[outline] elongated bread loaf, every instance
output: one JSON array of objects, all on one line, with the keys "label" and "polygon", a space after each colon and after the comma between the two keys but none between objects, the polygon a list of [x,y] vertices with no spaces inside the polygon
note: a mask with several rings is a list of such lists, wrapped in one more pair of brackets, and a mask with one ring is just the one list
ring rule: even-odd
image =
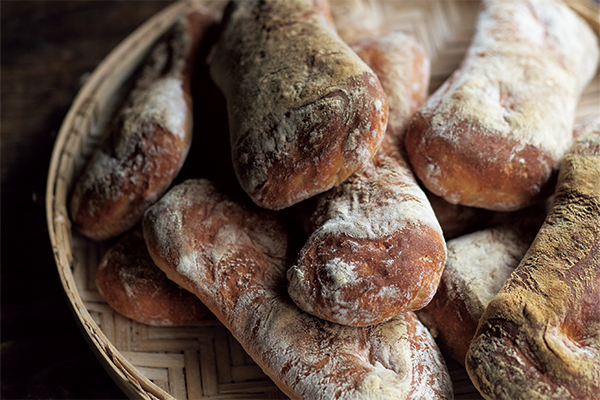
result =
[{"label": "elongated bread loaf", "polygon": [[375,36],[350,42],[350,46],[356,53],[373,71],[377,76],[384,90],[388,103],[388,121],[385,138],[395,151],[404,152],[404,137],[408,123],[415,112],[424,102],[428,93],[431,68],[430,60],[423,47],[414,37],[400,32],[387,33],[389,34]]},{"label": "elongated bread loaf", "polygon": [[138,322],[156,326],[176,326],[197,325],[210,312],[205,305],[194,295],[167,278],[164,272],[157,267],[148,252],[141,228],[132,229],[127,233],[112,247],[105,253],[99,265],[96,277],[96,282],[100,293],[109,305],[121,314]]},{"label": "elongated bread loaf", "polygon": [[197,58],[206,53],[208,45],[213,41],[218,18],[214,12],[200,8],[175,23],[174,27],[156,44],[136,81],[135,86],[119,113],[109,136],[102,147],[96,151],[75,186],[71,201],[71,218],[76,228],[87,237],[97,240],[104,240],[118,235],[128,230],[141,220],[144,210],[165,192],[181,168],[188,152],[192,137],[192,115],[191,82]]},{"label": "elongated bread loaf", "polygon": [[292,303],[285,291],[285,276],[289,256],[288,228],[278,219],[279,215],[236,200],[221,192],[208,180],[192,180],[176,186],[146,212],[143,222],[144,233],[150,253],[157,264],[173,280],[197,295],[232,333],[248,353],[286,394],[294,399],[320,400],[339,399],[452,399],[451,382],[443,359],[432,338],[412,313],[401,314],[388,322],[367,328],[347,327],[321,320],[302,311]]},{"label": "elongated bread loaf", "polygon": [[418,317],[430,331],[441,348],[460,363],[464,365],[465,356],[484,310],[522,259],[542,224],[546,214],[546,207],[542,204],[502,216],[502,223],[447,241],[448,255],[438,289],[430,303],[422,309],[416,311]]},{"label": "elongated bread loaf", "polygon": [[600,392],[600,118],[590,122],[562,162],[554,199],[549,214],[525,257],[485,310],[466,358],[466,368],[475,386],[487,399],[510,399],[525,398],[548,399],[594,399]]},{"label": "elongated bread loaf", "polygon": [[320,318],[346,325],[361,326],[376,324],[390,319],[398,313],[421,308],[430,301],[437,288],[446,256],[445,242],[438,222],[424,193],[420,188],[402,155],[400,146],[407,122],[426,94],[429,80],[429,61],[421,46],[411,37],[401,34],[394,34],[365,40],[352,46],[378,75],[388,97],[390,109],[388,129],[382,145],[374,159],[364,171],[352,175],[348,180],[319,196],[312,220],[311,234],[288,273],[288,291],[293,301],[302,309]]},{"label": "elongated bread loaf", "polygon": [[251,0],[242,2],[232,1],[225,12],[221,37],[210,58],[210,74],[227,99],[233,162],[240,184],[257,205],[271,209],[282,209],[339,184],[355,171],[364,168],[379,147],[386,127],[388,106],[385,95],[375,74],[337,35],[321,9],[310,0]]},{"label": "elongated bread loaf", "polygon": [[584,20],[561,1],[553,0],[485,0],[479,17],[473,41],[462,64],[416,113],[407,132],[406,145],[411,164],[417,176],[429,190],[451,203],[502,211],[517,210],[551,195],[560,161],[573,142],[572,132],[576,106],[581,92],[594,75],[598,65],[598,38]]}]

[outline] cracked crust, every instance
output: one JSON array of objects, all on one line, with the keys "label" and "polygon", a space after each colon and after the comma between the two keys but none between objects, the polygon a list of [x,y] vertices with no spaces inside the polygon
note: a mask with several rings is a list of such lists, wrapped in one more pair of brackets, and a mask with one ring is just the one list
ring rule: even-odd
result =
[{"label": "cracked crust", "polygon": [[355,173],[343,183],[318,197],[316,207],[311,217],[310,236],[288,273],[288,293],[300,308],[320,318],[346,325],[359,326],[373,325],[390,319],[399,313],[419,309],[430,301],[437,287],[446,255],[445,243],[439,224],[425,195],[418,185],[402,153],[402,138],[409,118],[425,97],[429,80],[429,61],[420,45],[411,37],[398,33],[363,40],[352,44],[352,48],[378,75],[389,101],[389,123],[382,146],[364,171]]}]

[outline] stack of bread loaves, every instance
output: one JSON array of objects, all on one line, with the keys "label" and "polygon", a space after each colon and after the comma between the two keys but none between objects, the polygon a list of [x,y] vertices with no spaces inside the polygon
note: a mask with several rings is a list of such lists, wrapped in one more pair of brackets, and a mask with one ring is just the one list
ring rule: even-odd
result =
[{"label": "stack of bread loaves", "polygon": [[[452,382],[439,346],[466,366],[472,380],[485,398],[524,398],[535,391],[536,398],[580,398],[600,392],[600,179],[598,122],[588,124],[572,148],[574,112],[580,93],[595,73],[598,62],[598,39],[586,23],[559,0],[484,0],[471,46],[461,67],[428,99],[430,62],[423,47],[414,38],[398,32],[384,32],[379,18],[359,0],[321,0],[231,0],[220,14],[201,7],[183,17],[155,44],[115,119],[109,138],[90,160],[71,196],[71,219],[82,234],[94,240],[119,239],[102,260],[97,277],[98,290],[115,310],[139,322],[162,326],[193,325],[210,312],[222,322],[253,359],[287,396],[297,399],[453,399]],[[223,132],[228,132],[226,151],[193,152]],[[204,157],[215,157],[232,172],[203,173]],[[546,222],[542,226],[559,169],[557,192]],[[537,381],[530,391],[520,383],[532,376]],[[194,121],[213,117],[219,121],[199,124]]]}]

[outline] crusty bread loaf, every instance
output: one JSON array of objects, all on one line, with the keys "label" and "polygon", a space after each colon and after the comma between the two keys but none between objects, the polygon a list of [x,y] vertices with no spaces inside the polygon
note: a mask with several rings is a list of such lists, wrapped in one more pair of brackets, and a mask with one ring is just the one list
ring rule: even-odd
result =
[{"label": "crusty bread loaf", "polygon": [[190,94],[191,80],[197,58],[207,51],[219,18],[214,12],[201,8],[177,21],[173,27],[154,47],[125,103],[119,112],[110,134],[103,146],[96,151],[75,186],[71,201],[71,218],[76,228],[87,237],[97,240],[104,240],[118,235],[128,230],[141,220],[144,210],[165,192],[181,168],[190,146],[192,135],[192,100]]},{"label": "crusty bread loaf", "polygon": [[478,322],[487,306],[522,259],[538,231],[546,215],[546,208],[544,203],[511,213],[502,213],[501,222],[490,227],[457,237],[447,242],[448,254],[438,289],[430,303],[422,309],[416,311],[418,317],[431,332],[440,348],[463,365],[466,354],[477,327]]},{"label": "crusty bread loaf", "polygon": [[365,60],[379,76],[389,101],[389,123],[384,142],[373,160],[364,171],[355,173],[346,181],[318,197],[316,208],[311,217],[310,236],[288,273],[288,290],[291,298],[302,309],[320,318],[345,325],[362,326],[375,324],[388,320],[399,313],[420,308],[430,301],[438,285],[446,254],[445,243],[441,229],[425,195],[418,185],[399,147],[408,120],[427,92],[429,77],[429,61],[421,46],[411,37],[398,33],[361,41],[353,46],[359,56]]},{"label": "crusty bread loaf", "polygon": [[247,352],[286,394],[294,399],[318,400],[323,399],[438,399],[452,398],[451,382],[443,359],[432,338],[412,313],[401,314],[388,322],[367,328],[347,327],[321,320],[302,311],[294,305],[285,292],[285,277],[289,256],[288,228],[278,219],[280,215],[234,199],[221,192],[208,180],[192,180],[176,186],[146,212],[143,222],[144,232],[150,253],[157,264],[172,279],[196,294],[226,326]]},{"label": "crusty bread loaf", "polygon": [[372,158],[382,140],[387,120],[387,101],[377,77],[336,34],[331,24],[311,0],[252,0],[242,2],[230,1],[224,16],[221,37],[210,58],[210,73],[227,100],[233,162],[240,184],[257,205],[270,209],[282,209],[339,184],[355,171],[363,168]]},{"label": "crusty bread loaf", "polygon": [[487,399],[510,399],[525,398],[548,399],[594,399],[600,392],[600,117],[589,124],[562,161],[554,198],[549,214],[525,257],[485,310],[466,358],[466,368],[475,386]]},{"label": "crusty bread loaf", "polygon": [[556,0],[485,0],[477,22],[475,35],[462,64],[416,113],[407,132],[406,145],[411,164],[417,176],[430,191],[451,203],[502,211],[516,210],[539,201],[552,193],[560,160],[573,142],[572,132],[575,109],[581,92],[595,73],[598,63],[598,39],[587,23],[566,5]]},{"label": "crusty bread loaf", "polygon": [[388,121],[385,138],[395,148],[399,149],[402,154],[404,150],[404,137],[409,120],[426,99],[428,91],[431,67],[430,60],[423,47],[414,37],[400,32],[395,32],[356,40],[350,43],[351,48],[373,71],[377,76],[384,90],[388,103]]},{"label": "crusty bread loaf", "polygon": [[206,306],[194,295],[167,278],[164,272],[157,267],[148,252],[141,228],[137,227],[127,233],[112,247],[105,253],[99,265],[96,277],[97,286],[100,293],[109,305],[121,314],[138,322],[156,326],[175,326],[198,325],[209,312]]}]

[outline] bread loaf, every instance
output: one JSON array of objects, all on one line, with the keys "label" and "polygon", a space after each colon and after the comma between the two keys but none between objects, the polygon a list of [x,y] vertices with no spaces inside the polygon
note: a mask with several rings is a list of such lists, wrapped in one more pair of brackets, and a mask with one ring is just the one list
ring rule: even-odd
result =
[{"label": "bread loaf", "polygon": [[346,181],[318,197],[316,208],[312,216],[311,234],[288,273],[288,290],[291,298],[302,309],[320,318],[345,325],[362,326],[375,324],[388,320],[399,313],[420,308],[430,301],[438,285],[446,254],[445,242],[439,225],[425,195],[418,185],[401,153],[400,145],[407,121],[426,95],[429,78],[429,61],[422,48],[414,39],[401,33],[361,41],[353,47],[378,75],[389,100],[389,123],[384,142],[373,160],[364,171],[355,173]]},{"label": "bread loaf", "polygon": [[190,146],[192,135],[192,101],[190,93],[192,75],[197,57],[207,52],[207,45],[214,39],[212,32],[216,27],[219,17],[214,13],[200,8],[175,23],[173,27],[154,47],[125,103],[117,115],[112,131],[103,146],[96,151],[75,186],[71,201],[71,218],[76,228],[87,237],[97,240],[104,240],[118,235],[128,230],[141,220],[144,210],[165,192],[181,168]]},{"label": "bread loaf", "polygon": [[96,277],[97,286],[100,293],[109,305],[121,314],[138,322],[156,326],[175,326],[198,325],[209,312],[206,306],[194,295],[167,278],[165,274],[154,263],[148,252],[141,228],[137,227],[127,233],[112,247],[105,253],[99,265]]},{"label": "bread loaf", "polygon": [[467,371],[477,389],[488,399],[510,399],[525,398],[548,399],[594,399],[600,392],[600,118],[590,123],[562,161],[554,198],[549,214],[525,257],[485,310],[466,358]]},{"label": "bread loaf", "polygon": [[355,171],[364,168],[380,145],[387,121],[387,101],[377,77],[337,35],[321,9],[308,0],[252,0],[243,2],[231,1],[225,12],[221,37],[210,58],[210,74],[227,99],[233,163],[240,183],[256,204],[269,209],[282,209],[339,184]]},{"label": "bread loaf", "polygon": [[388,103],[388,121],[385,137],[396,151],[404,152],[404,137],[409,120],[426,99],[429,87],[431,64],[423,46],[412,36],[399,32],[394,32],[383,35],[374,36],[350,42],[350,46],[356,53],[373,71],[377,76],[384,90]]},{"label": "bread loaf", "polygon": [[478,322],[487,306],[522,259],[538,231],[545,217],[546,206],[541,204],[511,213],[502,213],[502,222],[494,224],[490,227],[457,237],[447,242],[448,254],[438,289],[430,303],[416,312],[418,317],[431,332],[441,349],[463,365],[468,348],[476,330]]},{"label": "bread loaf", "polygon": [[330,399],[393,399],[452,398],[451,382],[443,359],[432,338],[412,313],[401,314],[388,322],[367,328],[347,327],[321,320],[302,311],[293,304],[285,292],[285,274],[290,257],[287,227],[278,219],[279,215],[240,202],[219,191],[210,181],[193,179],[175,187],[146,212],[143,223],[144,233],[150,253],[157,264],[172,279],[196,294],[224,324],[254,360],[290,398],[311,400]]},{"label": "bread loaf", "polygon": [[561,159],[573,141],[572,131],[576,106],[581,92],[595,73],[598,63],[598,39],[586,22],[560,0],[486,0],[477,21],[475,35],[462,64],[442,86],[434,93],[412,119],[406,138],[406,145],[411,164],[417,176],[430,191],[451,203],[502,211],[516,210],[539,201],[552,193],[556,175]]}]

